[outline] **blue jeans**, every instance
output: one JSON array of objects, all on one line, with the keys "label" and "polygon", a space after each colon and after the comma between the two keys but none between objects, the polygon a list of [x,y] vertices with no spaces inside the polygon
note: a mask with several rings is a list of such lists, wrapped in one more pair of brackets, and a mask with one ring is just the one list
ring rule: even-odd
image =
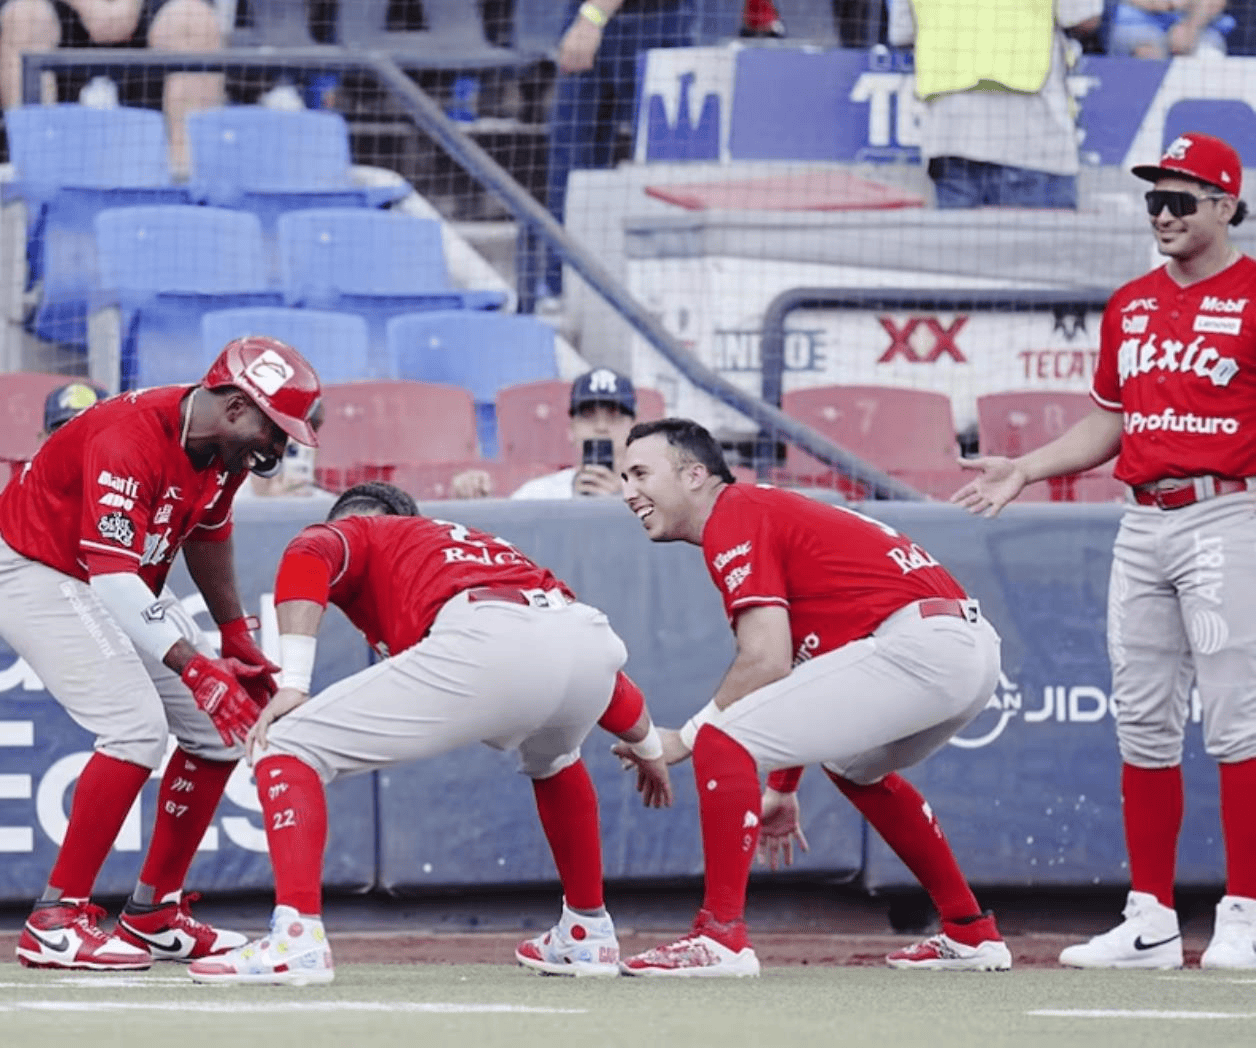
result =
[{"label": "blue jeans", "polygon": [[[693,42],[694,0],[667,1],[644,5],[656,10],[636,10],[628,5],[608,21],[592,69],[583,73],[559,76],[550,121],[546,205],[557,221],[564,221],[568,176],[571,170],[612,167],[616,138],[619,127],[635,128],[638,58],[650,48],[688,46]],[[562,263],[558,255],[546,249],[542,294],[561,295]],[[565,27],[577,16],[580,0],[569,2]]]},{"label": "blue jeans", "polygon": [[928,174],[934,184],[937,208],[969,208],[990,206],[1077,209],[1076,176],[1054,174],[1019,167],[972,160],[960,157],[936,157],[929,161]]}]

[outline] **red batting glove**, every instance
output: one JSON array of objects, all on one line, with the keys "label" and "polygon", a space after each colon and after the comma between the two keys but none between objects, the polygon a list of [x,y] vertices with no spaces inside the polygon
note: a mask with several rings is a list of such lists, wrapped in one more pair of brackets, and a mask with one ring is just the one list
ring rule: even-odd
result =
[{"label": "red batting glove", "polygon": [[278,689],[272,674],[280,672],[280,667],[268,660],[253,640],[252,631],[259,628],[259,621],[253,616],[244,616],[220,625],[222,657],[235,659],[249,667],[259,667],[265,671],[262,675],[239,681],[260,706],[264,706]]},{"label": "red batting glove", "polygon": [[247,690],[246,682],[256,683],[258,677],[266,673],[265,668],[248,665],[234,658],[211,659],[199,654],[189,661],[180,676],[191,692],[198,707],[209,715],[226,746],[232,746],[236,740],[243,742],[258,718],[262,707]]}]

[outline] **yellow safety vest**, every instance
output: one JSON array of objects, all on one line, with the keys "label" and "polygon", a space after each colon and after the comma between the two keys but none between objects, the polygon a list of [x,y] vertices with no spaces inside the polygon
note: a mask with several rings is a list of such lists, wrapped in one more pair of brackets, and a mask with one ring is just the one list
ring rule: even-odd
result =
[{"label": "yellow safety vest", "polygon": [[1015,91],[1035,93],[1043,87],[1050,68],[1054,33],[1054,0],[911,0],[916,22],[915,64],[917,93],[921,98],[972,89],[987,81]]}]

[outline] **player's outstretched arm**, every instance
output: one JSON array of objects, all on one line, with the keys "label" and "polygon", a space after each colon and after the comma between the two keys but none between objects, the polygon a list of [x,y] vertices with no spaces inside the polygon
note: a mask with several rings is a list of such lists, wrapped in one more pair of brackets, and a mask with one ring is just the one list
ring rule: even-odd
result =
[{"label": "player's outstretched arm", "polygon": [[801,813],[796,792],[779,792],[770,786],[764,792],[761,804],[760,832],[757,854],[758,862],[774,870],[792,865],[794,854],[793,848],[796,841],[802,852],[807,852],[809,847],[801,826]]},{"label": "player's outstretched arm", "polygon": [[626,674],[619,672],[611,701],[599,724],[621,740],[612,747],[612,752],[619,757],[625,769],[635,768],[637,772],[637,789],[646,807],[671,807],[673,794],[660,732],[654,725],[640,689]]}]

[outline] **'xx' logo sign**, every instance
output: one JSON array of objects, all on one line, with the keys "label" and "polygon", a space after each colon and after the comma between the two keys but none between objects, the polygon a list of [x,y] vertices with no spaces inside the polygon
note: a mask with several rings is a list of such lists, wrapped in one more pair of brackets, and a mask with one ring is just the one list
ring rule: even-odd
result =
[{"label": "'xx' logo sign", "polygon": [[[880,316],[878,321],[891,337],[891,344],[879,358],[877,363],[888,363],[901,355],[909,362],[933,363],[945,354],[957,362],[966,363],[966,358],[955,342],[956,337],[969,318],[961,314],[946,328],[934,317],[922,318],[918,317],[908,318],[900,329],[892,317]],[[911,338],[922,324],[933,337],[933,345],[926,355],[920,355],[912,345]]]}]

